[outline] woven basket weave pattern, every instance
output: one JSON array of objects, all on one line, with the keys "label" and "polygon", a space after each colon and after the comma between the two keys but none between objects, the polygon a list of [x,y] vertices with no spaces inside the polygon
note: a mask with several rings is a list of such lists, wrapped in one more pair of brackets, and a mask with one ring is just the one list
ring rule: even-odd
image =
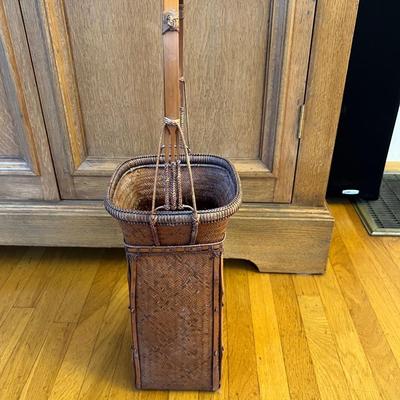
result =
[{"label": "woven basket weave pattern", "polygon": [[[117,169],[112,178],[105,202],[105,206],[108,212],[120,222],[126,244],[134,245],[155,245],[150,227],[151,211],[151,197],[152,199],[156,156],[136,157],[124,163]],[[198,234],[196,243],[213,243],[223,240],[228,219],[239,207],[241,200],[241,191],[239,178],[234,168],[230,162],[218,156],[206,155],[192,155],[191,159],[193,176],[198,210],[199,221]],[[188,211],[162,211],[157,214],[157,228],[161,245],[180,245],[189,243],[192,220],[192,213]],[[184,202],[190,204],[190,188],[187,173],[187,168],[182,160],[182,189]],[[164,200],[164,187],[162,179],[162,173],[159,173],[156,197],[156,204],[162,204]]]},{"label": "woven basket weave pattern", "polygon": [[[152,199],[156,166],[156,156],[138,157],[125,162],[114,172],[105,201],[106,210],[118,220],[123,232],[129,268],[129,287],[132,322],[133,350],[132,354],[135,373],[135,383],[138,388],[174,390],[215,390],[219,387],[221,374],[222,338],[222,245],[229,217],[239,208],[241,197],[240,181],[232,163],[220,157],[208,155],[192,155],[190,159],[194,184],[199,221],[195,245],[189,245],[193,226],[193,213],[189,210],[167,210],[157,212],[156,227],[161,246],[156,246],[151,225]],[[182,158],[181,170],[183,203],[191,205],[191,191],[186,164]],[[156,187],[156,205],[163,204],[165,199],[165,183],[161,166]]]},{"label": "woven basket weave pattern", "polygon": [[222,243],[205,246],[176,246],[168,248],[160,247],[145,250],[135,247],[127,247],[127,256],[130,270],[129,279],[131,298],[133,344],[133,359],[135,366],[136,384],[139,388],[191,390],[214,390],[219,387],[220,377],[220,360],[222,356],[221,331],[222,283]]}]

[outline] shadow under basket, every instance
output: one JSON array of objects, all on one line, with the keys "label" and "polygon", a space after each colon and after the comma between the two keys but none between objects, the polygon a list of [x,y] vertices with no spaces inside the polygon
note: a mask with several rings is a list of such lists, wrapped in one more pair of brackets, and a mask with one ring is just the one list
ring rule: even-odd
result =
[{"label": "shadow under basket", "polygon": [[[147,246],[155,245],[151,224],[151,207],[157,156],[143,156],[131,159],[119,166],[112,177],[105,203],[106,210],[120,223],[126,245]],[[238,210],[241,200],[241,189],[238,175],[233,166],[229,161],[219,156],[195,154],[190,156],[198,217],[198,230],[196,244],[216,243],[224,239],[228,218]],[[184,245],[190,243],[193,220],[193,212],[189,210],[172,210],[170,211],[157,211],[156,222],[156,227],[160,246]],[[191,191],[187,165],[183,157],[181,158],[182,192],[183,203],[191,206]],[[165,201],[164,182],[164,173],[165,165],[160,163],[156,191],[156,206],[163,205]]]}]

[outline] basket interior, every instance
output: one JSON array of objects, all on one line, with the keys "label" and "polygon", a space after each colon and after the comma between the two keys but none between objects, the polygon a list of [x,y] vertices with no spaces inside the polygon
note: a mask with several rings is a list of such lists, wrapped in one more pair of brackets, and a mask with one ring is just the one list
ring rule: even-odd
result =
[{"label": "basket interior", "polygon": [[[230,170],[219,165],[201,165],[193,164],[192,169],[197,207],[199,211],[219,208],[227,205],[234,200],[236,194],[238,189],[235,176]],[[151,206],[155,172],[155,167],[153,163],[152,165],[146,165],[130,169],[119,179],[113,192],[111,198],[112,203],[118,208],[126,210],[151,211]],[[192,206],[190,185],[187,167],[184,163],[181,168],[183,204]],[[165,179],[164,166],[160,165],[157,184],[156,199],[156,207],[161,206],[165,204]]]}]

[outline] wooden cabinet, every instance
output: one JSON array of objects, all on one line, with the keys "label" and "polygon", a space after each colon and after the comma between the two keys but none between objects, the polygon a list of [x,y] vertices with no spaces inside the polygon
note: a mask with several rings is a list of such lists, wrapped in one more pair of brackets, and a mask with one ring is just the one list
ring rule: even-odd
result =
[{"label": "wooden cabinet", "polygon": [[0,200],[8,199],[29,200],[55,200],[59,199],[57,187],[38,95],[22,18],[18,2],[10,0],[0,3]]},{"label": "wooden cabinet", "polygon": [[62,199],[102,199],[113,171],[117,165],[125,159],[143,153],[148,154],[156,150],[162,115],[163,99],[160,23],[161,1],[122,0],[110,1],[106,0],[90,1],[59,0],[34,2],[23,0],[22,9],[27,22],[27,35],[32,51],[32,61],[35,69],[45,117],[48,122],[48,134],[51,147],[56,155],[54,163]]},{"label": "wooden cabinet", "polygon": [[[162,49],[160,35],[160,1],[56,1],[44,1],[39,8],[31,1],[23,1],[23,11],[30,23],[27,28],[33,63],[38,73],[38,83],[45,113],[52,122],[48,129],[50,144],[57,157],[54,158],[62,199],[102,199],[111,173],[122,160],[140,154],[155,152],[163,114]],[[244,189],[244,200],[251,202],[291,202],[298,143],[299,113],[303,105],[315,6],[314,0],[292,1],[243,1],[219,0],[189,1],[185,5],[184,59],[191,127],[191,146],[195,151],[221,154],[232,159],[240,172]],[[47,39],[43,48],[43,31]],[[59,106],[54,114],[54,102]]]},{"label": "wooden cabinet", "polygon": [[[241,175],[245,204],[233,221],[227,244],[228,255],[255,261],[261,270],[316,271],[323,269],[333,221],[324,207],[324,194],[357,5],[356,1],[298,0],[201,0],[186,0],[185,7],[184,61],[191,129],[190,146],[197,152],[211,152],[231,158]],[[7,203],[0,207],[0,218],[11,225],[26,213],[33,214],[42,238],[34,244],[97,245],[116,245],[120,239],[111,221],[103,212],[101,204],[111,174],[121,161],[139,154],[154,153],[163,118],[162,49],[160,31],[161,0],[96,0],[3,0],[1,26],[3,51],[1,68],[4,91],[0,88],[2,106],[0,152],[2,159],[0,195],[2,199],[25,199],[60,200],[52,205]],[[303,244],[312,246],[317,239],[321,245],[316,262],[300,267],[294,256],[278,264],[283,242],[304,235],[310,236]],[[255,232],[254,226],[264,234],[257,248],[243,247]],[[326,101],[334,99],[316,114],[307,105],[311,102]],[[316,181],[316,190],[305,187],[296,177],[306,182],[307,173]],[[281,224],[271,232],[266,232],[269,223],[276,220]],[[13,243],[33,243],[32,239],[19,240],[16,229]],[[315,121],[330,119],[326,130]],[[58,223],[64,225],[62,232],[53,235]],[[16,163],[21,171],[10,171],[7,167]],[[268,249],[271,233],[276,247]],[[83,238],[81,228],[91,226]],[[31,174],[22,176],[22,168]],[[297,229],[296,236],[289,229]]]}]

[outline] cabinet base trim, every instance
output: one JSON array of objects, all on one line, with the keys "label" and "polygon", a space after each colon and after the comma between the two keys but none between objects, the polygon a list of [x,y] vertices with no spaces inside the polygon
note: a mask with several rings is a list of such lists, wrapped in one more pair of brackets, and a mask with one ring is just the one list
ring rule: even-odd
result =
[{"label": "cabinet base trim", "polygon": [[[243,259],[253,262],[261,272],[300,273],[323,273],[325,270],[333,226],[333,219],[326,207],[301,207],[290,205],[257,203],[243,205],[236,215],[231,218],[225,244],[225,257]],[[55,246],[100,247],[122,247],[122,236],[118,225],[105,211],[101,201],[65,201],[55,202],[38,202],[0,203],[0,245]]]}]

